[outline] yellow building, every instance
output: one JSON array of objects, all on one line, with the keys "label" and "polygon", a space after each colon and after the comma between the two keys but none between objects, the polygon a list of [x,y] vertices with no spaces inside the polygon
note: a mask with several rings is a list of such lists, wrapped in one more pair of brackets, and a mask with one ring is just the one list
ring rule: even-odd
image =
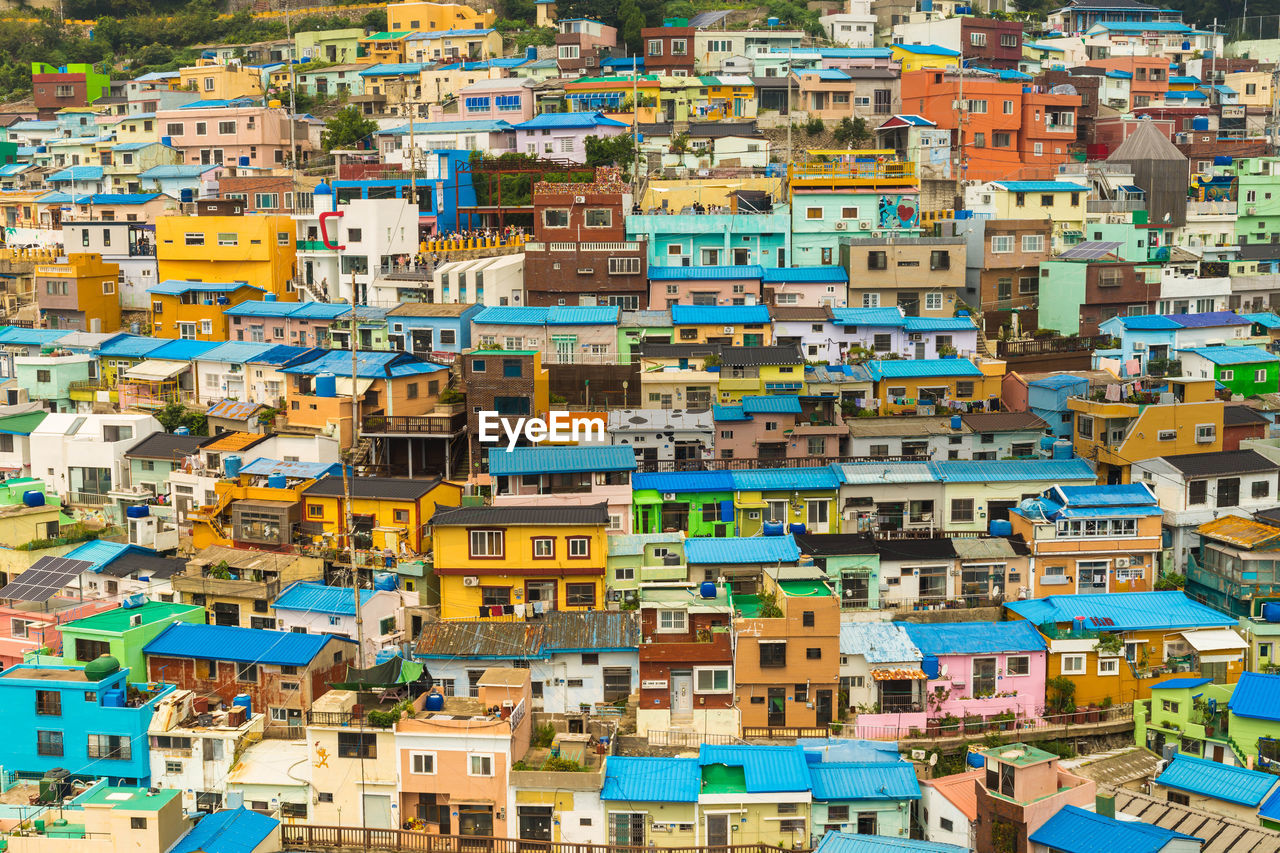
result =
[{"label": "yellow building", "polygon": [[372,64],[396,64],[405,62],[405,38],[413,33],[406,31],[388,31],[376,33],[358,40],[358,52],[357,62]]},{"label": "yellow building", "polygon": [[932,406],[948,409],[951,402],[969,405],[978,404],[986,408],[991,401],[999,399],[1006,362],[988,359],[978,363],[963,359],[940,359],[885,360],[868,362],[866,366],[874,384],[876,401],[881,415],[915,412],[919,406]]},{"label": "yellow building", "polygon": [[166,279],[146,289],[151,302],[150,317],[152,333],[156,338],[172,338],[221,342],[229,340],[229,319],[225,313],[227,309],[242,302],[260,300],[264,294],[259,288],[235,282],[213,282]]},{"label": "yellow building", "polygon": [[1088,398],[1072,397],[1066,403],[1074,414],[1074,448],[1077,455],[1094,462],[1100,483],[1129,483],[1131,464],[1156,457],[1223,450],[1224,402],[1215,398],[1215,379],[1169,379],[1170,402],[1161,402],[1162,394],[1146,390],[1124,402],[1093,398],[1103,395],[1100,390]]},{"label": "yellow building", "polygon": [[496,20],[496,13],[491,8],[481,12],[462,4],[419,2],[407,2],[387,4],[387,26],[389,30],[419,31],[486,28],[492,27]]},{"label": "yellow building", "polygon": [[[363,550],[391,551],[399,555],[419,555],[426,552],[429,541],[427,526],[439,506],[457,507],[461,504],[462,486],[436,478],[409,479],[385,477],[360,477],[351,481],[353,526],[356,547]],[[318,480],[303,491],[303,518],[307,524],[322,529],[319,539],[333,542],[345,542],[346,516],[343,485],[340,477],[329,477]]]},{"label": "yellow building", "polygon": [[184,573],[172,577],[172,586],[182,603],[189,604],[200,602],[206,607],[213,623],[249,628],[275,628],[275,621],[269,612],[269,606],[283,588],[297,581],[322,580],[324,565],[320,558],[288,553],[275,553],[250,547],[233,547],[214,545],[200,549],[188,562]]},{"label": "yellow building", "polygon": [[585,611],[603,608],[606,552],[607,503],[583,506],[486,506],[437,511],[431,522],[434,568],[439,585],[440,618],[455,619],[510,615],[528,618],[537,613],[554,610]]},{"label": "yellow building", "polygon": [[156,219],[156,244],[159,279],[216,282],[236,282],[258,288],[282,301],[297,301],[297,295],[291,286],[296,274],[296,226],[288,215],[249,215],[245,216],[163,216]]},{"label": "yellow building", "polygon": [[1243,71],[1225,74],[1224,84],[1237,93],[1237,104],[1246,107],[1258,107],[1268,109],[1272,107],[1274,95],[1272,87],[1272,74],[1268,71]]},{"label": "yellow building", "polygon": [[[773,329],[768,307],[764,305],[732,305],[726,298],[723,304],[672,305],[672,316],[675,333],[672,343],[687,344],[710,343],[736,347],[769,346],[772,342]],[[718,298],[733,293],[741,293],[733,288],[748,286],[743,282],[728,277],[723,280],[698,280],[696,290]],[[687,267],[675,268],[675,274],[682,277]]]},{"label": "yellow building", "polygon": [[120,268],[118,264],[103,262],[101,254],[83,253],[68,253],[66,263],[38,265],[35,270],[35,294],[40,316],[47,328],[97,332],[117,332],[121,326],[121,308],[118,287]]},{"label": "yellow building", "polygon": [[238,61],[227,64],[219,64],[212,60],[201,60],[197,65],[179,69],[181,88],[200,93],[202,100],[220,100],[244,97],[260,97],[263,93],[262,79],[259,70],[242,66]]},{"label": "yellow building", "polygon": [[891,44],[892,60],[901,64],[901,72],[905,73],[922,69],[951,68],[958,68],[960,61],[959,52],[934,45],[917,45]]},{"label": "yellow building", "polygon": [[418,32],[410,35],[404,39],[404,61],[419,63],[442,61],[477,61],[503,56],[503,44],[501,32],[491,29],[453,30]]},{"label": "yellow building", "polygon": [[996,181],[969,191],[968,200],[970,205],[985,212],[990,211],[993,219],[1032,220],[1052,220],[1054,237],[1060,238],[1067,231],[1083,231],[1090,188],[1084,185],[1062,181]]}]

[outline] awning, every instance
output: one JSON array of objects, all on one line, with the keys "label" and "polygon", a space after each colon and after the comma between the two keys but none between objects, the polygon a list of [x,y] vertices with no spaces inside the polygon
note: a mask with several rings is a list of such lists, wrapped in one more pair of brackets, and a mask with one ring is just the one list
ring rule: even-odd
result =
[{"label": "awning", "polygon": [[1235,631],[1227,628],[1192,631],[1184,631],[1181,636],[1199,653],[1231,650],[1245,650],[1250,647]]},{"label": "awning", "polygon": [[124,373],[125,378],[155,381],[162,381],[171,378],[191,366],[189,362],[183,363],[159,360],[146,360],[127,369]]},{"label": "awning", "polygon": [[[336,391],[337,396],[350,398],[351,394],[351,378],[338,376],[335,381]],[[363,396],[373,384],[375,380],[370,378],[358,378],[356,385],[358,395]]]},{"label": "awning", "polygon": [[903,680],[909,679],[914,680],[926,680],[928,676],[922,670],[916,669],[873,669],[871,673],[873,680],[878,681]]}]

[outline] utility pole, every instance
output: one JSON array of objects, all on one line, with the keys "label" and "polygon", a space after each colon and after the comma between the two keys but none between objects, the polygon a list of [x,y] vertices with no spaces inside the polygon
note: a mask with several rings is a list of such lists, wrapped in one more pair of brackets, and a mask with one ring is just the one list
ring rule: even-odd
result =
[{"label": "utility pole", "polygon": [[351,576],[357,635],[357,658],[359,667],[363,668],[365,664],[361,588],[358,574],[356,549],[354,539],[354,522],[352,486],[354,475],[354,463],[359,442],[359,414],[357,329],[359,316],[356,306],[356,285],[354,269],[351,274],[352,295],[349,325],[349,343],[352,361],[350,396],[351,418],[351,438],[345,462],[342,469],[347,547]]},{"label": "utility pole", "polygon": [[633,188],[633,203],[638,203],[639,199],[634,192],[639,190],[640,178],[640,136],[638,128],[638,112],[640,107],[638,97],[638,55],[632,54],[633,105],[633,120],[632,125],[633,137],[634,159],[632,182]]},{"label": "utility pole", "polygon": [[1216,38],[1218,27],[1218,18],[1215,16],[1212,28],[1211,45],[1213,44],[1211,60],[1210,87],[1210,104],[1212,105],[1219,100],[1216,78],[1216,59],[1218,51],[1216,49]]},{"label": "utility pole", "polygon": [[957,112],[958,119],[959,155],[958,164],[959,168],[957,177],[959,193],[962,205],[964,197],[964,189],[963,182],[967,173],[967,166],[965,155],[964,127],[968,113],[967,104],[964,95],[964,71],[963,42],[961,39],[958,71],[959,75],[958,101],[960,106]]},{"label": "utility pole", "polygon": [[292,201],[291,212],[297,215],[298,185],[297,152],[296,135],[296,99],[295,95],[296,85],[296,44],[291,29],[291,17],[289,5],[289,0],[283,0],[284,4],[286,21],[286,30],[290,48],[290,56],[285,56],[289,69],[289,107],[290,153],[289,162],[291,166],[292,190],[290,196]]},{"label": "utility pole", "polygon": [[[410,204],[416,203],[416,177],[418,158],[418,153],[415,142],[414,127],[416,116],[416,104],[409,99],[409,81],[401,75],[403,102],[408,110],[409,119],[410,167],[410,180],[408,200]],[[353,281],[353,295],[354,293],[354,279]]]}]

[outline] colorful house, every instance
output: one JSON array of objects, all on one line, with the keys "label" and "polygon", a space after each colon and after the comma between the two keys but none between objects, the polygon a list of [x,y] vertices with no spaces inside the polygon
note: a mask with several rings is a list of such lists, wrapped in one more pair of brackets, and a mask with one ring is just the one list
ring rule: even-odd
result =
[{"label": "colorful house", "polygon": [[1163,680],[1151,686],[1151,698],[1134,702],[1135,742],[1159,754],[1164,754],[1166,744],[1177,746],[1181,756],[1199,756],[1218,764],[1237,765],[1244,761],[1244,756],[1238,755],[1228,729],[1228,708],[1235,685],[1213,683],[1211,679],[1175,677]]},{"label": "colorful house", "polygon": [[143,647],[175,621],[197,624],[205,623],[205,610],[203,606],[161,601],[145,601],[137,605],[126,604],[117,608],[62,624],[59,629],[62,634],[64,662],[70,666],[87,665],[105,654],[125,663],[130,672],[145,673]]},{"label": "colorful house", "polygon": [[690,344],[717,343],[740,347],[769,346],[772,342],[772,331],[769,310],[765,305],[677,305],[671,306],[672,321],[675,331],[675,342]]},{"label": "colorful house", "polygon": [[972,412],[989,410],[998,403],[1005,362],[985,360],[980,363],[958,358],[936,358],[938,359],[882,360],[868,362],[867,367],[875,386],[875,404],[881,414],[896,414],[918,410],[922,407],[951,408]]},{"label": "colorful house", "polygon": [[237,282],[224,283],[209,281],[167,279],[147,288],[151,303],[150,317],[152,332],[156,337],[221,342],[229,339],[229,319],[225,313],[226,309],[241,302],[260,298],[263,292],[260,288]]},{"label": "colorful house", "polygon": [[1183,376],[1213,379],[1233,394],[1249,397],[1280,391],[1280,358],[1259,347],[1249,346],[1213,346],[1177,350],[1177,358],[1181,361]]},{"label": "colorful house", "polygon": [[1273,771],[1280,762],[1280,675],[1245,672],[1240,675],[1231,698],[1227,727],[1232,742],[1243,755],[1246,765]]},{"label": "colorful house", "polygon": [[[296,224],[289,216],[271,215],[248,216],[185,216],[159,217],[156,222],[156,246],[160,280],[185,280],[241,282],[273,295],[281,301],[294,301],[298,298],[291,286],[296,274]],[[229,340],[225,332],[218,340]]]},{"label": "colorful house", "polygon": [[346,491],[341,477],[325,477],[302,489],[303,520],[322,541],[344,542],[347,534],[346,517],[350,514],[355,545],[358,549],[403,555],[419,555],[425,553],[429,535],[426,530],[438,508],[460,506],[462,486],[439,479],[406,479],[386,477],[357,477],[350,480],[351,503],[349,509],[345,502]]},{"label": "colorful house", "polygon": [[121,328],[120,296],[117,291],[121,272],[118,264],[104,263],[100,254],[72,253],[68,254],[66,263],[39,265],[35,271],[35,295],[41,318],[49,328],[74,331],[115,332]]}]

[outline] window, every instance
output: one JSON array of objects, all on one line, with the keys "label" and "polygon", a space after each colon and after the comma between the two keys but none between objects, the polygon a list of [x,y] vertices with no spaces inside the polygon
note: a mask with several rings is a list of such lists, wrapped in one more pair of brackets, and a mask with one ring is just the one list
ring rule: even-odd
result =
[{"label": "window", "polygon": [[995,147],[1006,148],[1011,147],[1011,134],[1007,132],[993,132],[993,146]]},{"label": "window", "polygon": [[1251,497],[1255,499],[1267,498],[1269,495],[1269,481],[1263,480],[1252,482],[1251,491]]},{"label": "window", "polygon": [[1098,658],[1098,676],[1113,675],[1119,674],[1119,657]]},{"label": "window", "polygon": [[822,657],[821,648],[811,647],[806,649],[806,659],[811,660],[820,660]]},{"label": "window", "polygon": [[551,228],[565,228],[569,227],[569,211],[565,209],[548,209],[543,211],[544,226]]},{"label": "window", "polygon": [[1062,655],[1061,668],[1062,675],[1083,674],[1085,670],[1086,655],[1081,654]]},{"label": "window", "polygon": [[51,371],[46,369],[38,369],[36,372],[36,378],[38,383],[47,383],[51,381]]},{"label": "window", "polygon": [[473,754],[469,756],[468,776],[483,776],[485,777],[493,775],[493,760],[492,755],[487,755]]},{"label": "window", "polygon": [[1011,253],[1014,248],[1014,237],[1011,235],[994,235],[992,238],[992,246],[991,251],[996,254]]},{"label": "window", "polygon": [[587,537],[570,537],[568,540],[568,556],[572,559],[584,559],[590,557],[590,539]]},{"label": "window", "polygon": [[37,731],[37,755],[59,757],[64,755],[63,736],[62,732],[54,731]]},{"label": "window", "polygon": [[238,664],[237,669],[236,680],[240,682],[251,683],[258,683],[258,669],[256,664]]},{"label": "window", "polygon": [[208,335],[212,334],[213,328],[211,319],[202,319],[200,322],[200,329],[202,334]]},{"label": "window", "polygon": [[236,135],[236,121],[218,121],[218,133],[222,135]]},{"label": "window", "polygon": [[435,762],[436,756],[434,752],[410,752],[410,773],[414,775],[435,775]]},{"label": "window", "polygon": [[140,829],[147,829],[147,817],[130,817],[130,828],[135,830]]},{"label": "window", "polygon": [[1029,675],[1030,666],[1029,662],[1030,660],[1029,656],[1010,656],[1006,662],[1006,676],[1022,676]]},{"label": "window", "polygon": [[[943,300],[943,295],[938,292],[925,293],[925,310],[937,311],[942,310]],[[944,266],[937,269],[946,269],[950,267]]]},{"label": "window", "polygon": [[694,693],[731,693],[734,685],[731,676],[731,669],[727,667],[694,667]]},{"label": "window", "polygon": [[565,584],[566,602],[567,606],[586,607],[594,607],[596,603],[596,591],[594,583],[569,583]]},{"label": "window", "polygon": [[1196,443],[1213,443],[1216,439],[1216,424],[1198,424],[1196,427]]},{"label": "window", "polygon": [[1240,483],[1240,478],[1221,478],[1217,480],[1216,501],[1216,506],[1221,508],[1234,507],[1239,505]]},{"label": "window", "polygon": [[867,268],[870,270],[887,270],[887,253],[884,251],[869,251],[867,257]]},{"label": "window", "polygon": [[667,609],[658,609],[657,614],[657,632],[687,632],[687,614],[685,610]]},{"label": "window", "polygon": [[546,537],[533,538],[533,557],[536,559],[545,559],[554,558],[555,544],[554,538]]},{"label": "window", "polygon": [[970,32],[970,42],[972,46],[981,47],[985,47],[987,44],[987,33],[983,32]]},{"label": "window", "polygon": [[1022,240],[1022,251],[1029,253],[1040,252],[1044,251],[1044,235],[1034,234],[1036,235],[1023,235]]},{"label": "window", "polygon": [[930,256],[930,270],[946,270],[950,269],[950,253],[947,251],[931,251]]},{"label": "window", "polygon": [[509,605],[511,602],[511,587],[506,587],[485,586],[481,588],[482,604],[487,606],[502,605]]},{"label": "window", "polygon": [[1086,439],[1092,439],[1094,434],[1093,431],[1093,420],[1092,416],[1078,415],[1076,421],[1076,430],[1078,437]]},{"label": "window", "polygon": [[975,503],[973,498],[956,498],[951,500],[951,509],[950,511],[952,523],[970,523],[974,521],[975,517]]},{"label": "window", "polygon": [[659,57],[663,55],[663,43],[661,39],[650,39],[648,42],[648,46],[647,55],[653,57]]},{"label": "window", "polygon": [[89,734],[87,742],[88,757],[96,759],[123,760],[132,760],[132,749],[131,740],[128,736],[120,735]]},{"label": "window", "polygon": [[687,39],[671,39],[671,51],[673,56],[683,56],[687,55]]},{"label": "window", "polygon": [[470,535],[470,554],[472,558],[478,557],[487,558],[500,558],[504,556],[505,532],[498,530],[471,530]]},{"label": "window", "polygon": [[376,743],[377,735],[369,733],[347,733],[339,732],[338,737],[338,756],[345,758],[359,758],[372,759],[377,757]]},{"label": "window", "polygon": [[985,100],[980,100],[970,99],[968,102],[968,112],[976,114],[986,114],[988,111],[988,102]]},{"label": "window", "polygon": [[197,233],[185,233],[185,245],[190,246],[205,246],[205,235]]},{"label": "window", "polygon": [[44,716],[61,716],[61,694],[57,691],[50,691],[36,690],[36,714]]},{"label": "window", "polygon": [[1170,790],[1167,793],[1167,801],[1170,803],[1185,806],[1190,806],[1190,797],[1187,793]]},{"label": "window", "polygon": [[786,666],[786,641],[759,641],[759,667],[764,668],[780,668]]}]

